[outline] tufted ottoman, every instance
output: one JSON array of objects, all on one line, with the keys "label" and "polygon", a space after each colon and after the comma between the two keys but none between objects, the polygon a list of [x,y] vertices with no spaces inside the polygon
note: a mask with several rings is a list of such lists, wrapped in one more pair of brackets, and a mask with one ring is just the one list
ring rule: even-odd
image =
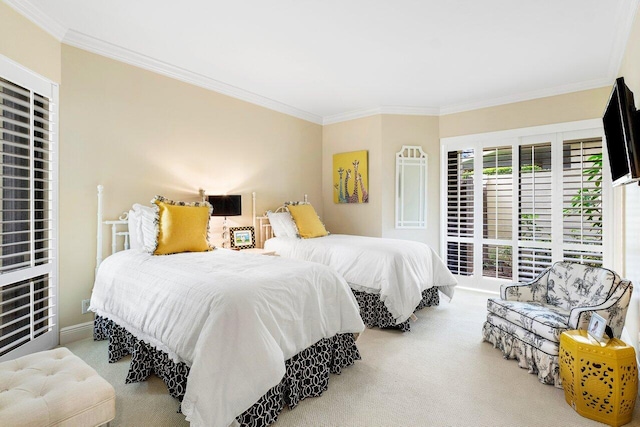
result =
[{"label": "tufted ottoman", "polygon": [[115,416],[115,389],[93,369],[66,348],[63,347],[28,355],[6,362],[0,363],[0,426],[97,426],[110,422]]}]

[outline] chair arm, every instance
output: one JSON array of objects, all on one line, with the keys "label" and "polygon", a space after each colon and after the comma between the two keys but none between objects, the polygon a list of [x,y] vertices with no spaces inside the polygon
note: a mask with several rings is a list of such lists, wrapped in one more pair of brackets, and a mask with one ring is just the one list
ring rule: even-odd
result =
[{"label": "chair arm", "polygon": [[627,280],[621,280],[616,289],[608,299],[602,303],[596,306],[578,307],[571,309],[568,324],[569,329],[580,329],[587,330],[591,317],[592,313],[596,313],[604,318],[611,329],[615,338],[620,338],[625,322],[626,314],[630,301],[633,287],[631,282]]},{"label": "chair arm", "polygon": [[501,285],[501,299],[505,300],[527,302],[546,302],[547,292],[547,281],[551,267],[548,267],[539,274],[536,278],[529,282],[525,283],[517,283]]}]

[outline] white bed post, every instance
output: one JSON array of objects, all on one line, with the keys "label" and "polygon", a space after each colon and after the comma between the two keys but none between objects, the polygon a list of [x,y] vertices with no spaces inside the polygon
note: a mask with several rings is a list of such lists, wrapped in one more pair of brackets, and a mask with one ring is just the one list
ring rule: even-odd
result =
[{"label": "white bed post", "polygon": [[304,194],[304,203],[308,203],[308,195],[306,194]]},{"label": "white bed post", "polygon": [[97,186],[98,197],[97,220],[97,241],[96,264],[95,273],[97,274],[98,268],[102,261],[102,256],[103,234],[102,230],[103,224],[103,188],[102,184]]}]

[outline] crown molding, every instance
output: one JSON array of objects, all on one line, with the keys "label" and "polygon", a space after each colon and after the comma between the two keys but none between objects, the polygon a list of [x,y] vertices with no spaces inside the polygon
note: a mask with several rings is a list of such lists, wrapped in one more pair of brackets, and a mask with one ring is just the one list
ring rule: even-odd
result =
[{"label": "crown molding", "polygon": [[348,121],[381,114],[381,108],[379,107],[367,109],[356,110],[323,117],[322,125],[325,125]]},{"label": "crown molding", "polygon": [[50,34],[59,41],[61,42],[68,30],[68,29],[57,21],[53,19],[43,12],[29,0],[3,0],[6,4],[28,19],[42,29]]},{"label": "crown molding", "polygon": [[193,72],[92,37],[76,31],[68,29],[44,13],[29,0],[3,0],[6,4],[63,43],[76,47],[138,67],[188,83],[254,104],[285,114],[318,124],[322,124],[322,117],[285,104]]},{"label": "crown molding", "polygon": [[324,117],[322,125],[332,124],[371,116],[378,115],[408,115],[431,116],[438,116],[440,109],[436,107],[421,107],[399,106],[383,106],[372,108],[352,111]]},{"label": "crown molding", "polygon": [[438,116],[441,110],[437,107],[420,107],[398,106],[380,106],[381,114],[398,115],[408,115],[431,116]]},{"label": "crown molding", "polygon": [[536,99],[594,89],[612,85],[615,78],[615,74],[614,76],[577,83],[516,94],[485,100],[443,107],[415,107],[385,106],[352,111],[329,116],[324,116],[322,123],[324,125],[332,124],[377,115],[389,114],[408,115],[440,116],[509,104],[528,101]]},{"label": "crown molding", "polygon": [[492,99],[449,106],[440,108],[440,115],[445,115],[463,112],[509,104],[528,101],[536,99],[548,97],[604,87],[612,84],[614,79],[607,77],[578,83],[565,85],[552,88],[548,88],[522,93],[509,95]]},{"label": "crown molding", "polygon": [[107,57],[178,80],[210,90],[285,114],[318,124],[322,124],[322,117],[239,88],[202,75],[153,58],[92,37],[74,30],[69,30],[62,41],[66,44]]},{"label": "crown molding", "polygon": [[216,80],[112,44],[67,28],[41,11],[31,0],[3,0],[6,4],[63,43],[188,83],[285,114],[318,124],[325,125],[377,115],[386,114],[440,116],[502,105],[597,88],[611,85],[619,73],[628,41],[640,0],[628,0],[622,3],[617,13],[621,23],[615,36],[614,48],[611,52],[607,77],[590,81],[505,96],[491,99],[440,107],[418,107],[384,106],[347,112],[323,117]]}]

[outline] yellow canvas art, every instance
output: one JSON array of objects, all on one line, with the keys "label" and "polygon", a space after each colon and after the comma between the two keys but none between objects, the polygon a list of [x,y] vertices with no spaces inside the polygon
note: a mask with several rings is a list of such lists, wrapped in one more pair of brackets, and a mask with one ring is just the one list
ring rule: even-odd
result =
[{"label": "yellow canvas art", "polygon": [[365,150],[351,152],[334,154],[333,159],[333,171],[334,203],[368,203],[368,151]]}]

